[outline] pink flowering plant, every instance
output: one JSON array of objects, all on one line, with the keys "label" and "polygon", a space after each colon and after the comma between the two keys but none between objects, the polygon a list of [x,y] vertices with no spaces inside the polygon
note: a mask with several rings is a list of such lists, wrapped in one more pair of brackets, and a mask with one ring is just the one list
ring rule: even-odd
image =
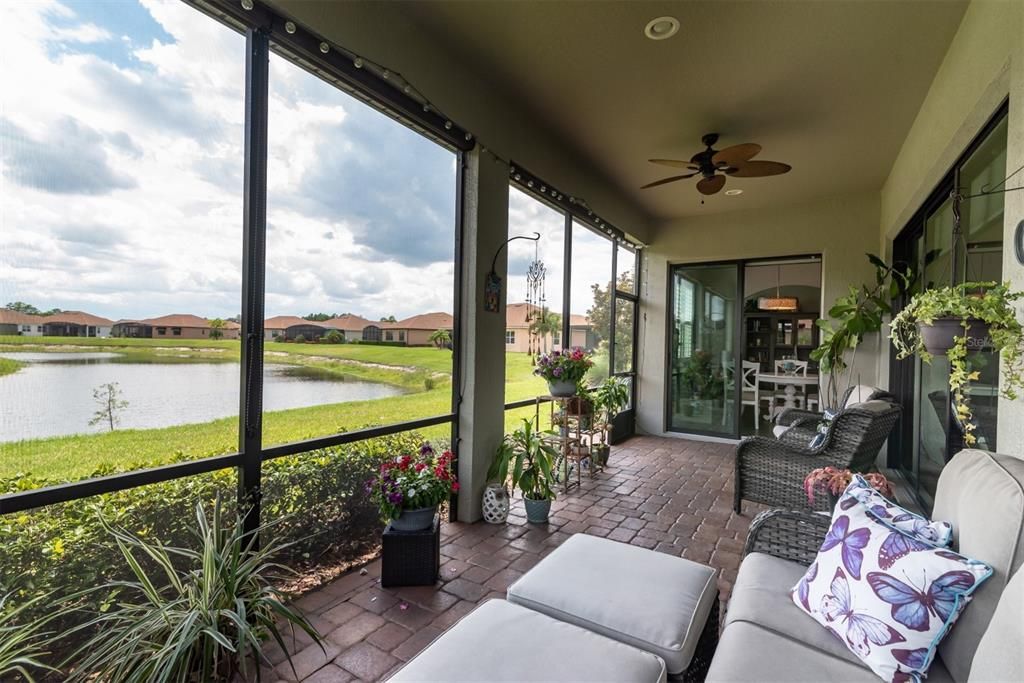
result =
[{"label": "pink flowering plant", "polygon": [[564,351],[555,350],[549,354],[541,354],[537,360],[534,373],[550,382],[569,381],[579,384],[588,371],[594,365],[590,354],[578,346]]},{"label": "pink flowering plant", "polygon": [[[806,477],[803,484],[803,488],[810,504],[814,505],[815,497],[815,492],[823,489],[835,496],[841,495],[852,481],[853,473],[848,469],[841,469],[830,466],[813,469]],[[885,476],[879,473],[867,473],[861,475],[874,489],[884,496],[891,498],[894,493],[892,486]]]},{"label": "pink flowering plant", "polygon": [[383,463],[377,475],[366,484],[372,499],[378,506],[383,520],[388,521],[398,518],[403,510],[435,507],[448,500],[451,494],[459,490],[459,485],[452,471],[453,454],[448,450],[438,455],[429,443],[424,443],[418,454],[398,456]]}]

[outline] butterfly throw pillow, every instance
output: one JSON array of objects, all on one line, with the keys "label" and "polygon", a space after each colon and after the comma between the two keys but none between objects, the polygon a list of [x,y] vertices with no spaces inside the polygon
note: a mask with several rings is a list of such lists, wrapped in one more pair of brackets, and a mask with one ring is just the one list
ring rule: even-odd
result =
[{"label": "butterfly throw pillow", "polygon": [[991,575],[992,569],[984,564],[919,539],[892,525],[889,518],[876,516],[849,491],[843,495],[833,514],[831,527],[814,562],[791,593],[794,603],[832,633],[883,680],[896,683],[921,681],[933,659],[938,644],[949,631],[977,587]]},{"label": "butterfly throw pillow", "polygon": [[875,489],[860,474],[855,474],[839,502],[839,507],[846,505],[847,509],[858,502],[863,503],[874,516],[922,541],[941,547],[948,547],[952,540],[952,526],[946,521],[933,521],[909,511],[887,499]]}]

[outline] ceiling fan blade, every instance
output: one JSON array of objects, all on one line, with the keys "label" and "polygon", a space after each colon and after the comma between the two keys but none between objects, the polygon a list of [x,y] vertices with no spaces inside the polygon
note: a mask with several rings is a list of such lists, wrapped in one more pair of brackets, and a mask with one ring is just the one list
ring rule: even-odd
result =
[{"label": "ceiling fan blade", "polygon": [[712,195],[720,191],[726,182],[726,176],[717,174],[713,176],[702,178],[697,184],[698,191],[705,195]]},{"label": "ceiling fan blade", "polygon": [[745,143],[726,148],[715,153],[712,158],[712,162],[717,166],[736,166],[741,163],[748,161],[761,151],[761,146],[754,143]]},{"label": "ceiling fan blade", "polygon": [[646,189],[673,182],[684,179],[690,178],[697,174],[697,172],[689,174],[676,176],[665,178],[643,186],[639,189]]},{"label": "ceiling fan blade", "polygon": [[697,165],[689,161],[676,160],[668,159],[650,159],[649,162],[666,166],[678,168],[691,168],[695,170],[697,169]]},{"label": "ceiling fan blade", "polygon": [[749,161],[736,164],[735,167],[724,170],[728,175],[736,177],[760,177],[778,175],[786,173],[790,171],[792,167],[785,163],[770,161],[759,161]]}]

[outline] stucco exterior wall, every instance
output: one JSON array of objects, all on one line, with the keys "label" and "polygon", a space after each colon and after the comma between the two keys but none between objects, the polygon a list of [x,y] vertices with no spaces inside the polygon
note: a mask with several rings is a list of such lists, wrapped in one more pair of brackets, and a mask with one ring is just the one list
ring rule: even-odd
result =
[{"label": "stucco exterior wall", "polygon": [[[815,201],[802,205],[767,211],[743,211],[670,221],[659,227],[650,246],[642,251],[638,371],[638,429],[644,433],[661,434],[665,432],[664,408],[666,399],[665,369],[669,264],[818,254],[822,255],[823,311],[852,284],[858,284],[873,276],[873,270],[864,254],[878,249],[879,199],[876,191]],[[877,381],[879,339],[866,339],[858,353],[857,371],[863,384]]]},{"label": "stucco exterior wall", "polygon": [[[893,239],[1002,102],[1009,97],[1007,172],[1012,172],[1024,164],[1024,1],[974,0],[969,7],[924,102],[881,191],[881,239],[883,249],[890,253]],[[1024,267],[1016,261],[1012,247],[1015,228],[1024,217],[1024,192],[1005,194],[1003,274],[1018,289],[1024,289]],[[1004,399],[1000,401],[997,438],[1001,451],[1024,456],[1024,400],[1010,401]],[[1024,179],[1019,174],[1008,186],[1019,186]],[[887,364],[882,365],[883,380],[887,375]]]}]

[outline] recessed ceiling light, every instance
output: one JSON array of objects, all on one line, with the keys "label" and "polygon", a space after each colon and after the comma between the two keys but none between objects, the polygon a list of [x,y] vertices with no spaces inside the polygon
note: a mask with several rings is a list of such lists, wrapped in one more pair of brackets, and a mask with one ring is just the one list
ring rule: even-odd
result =
[{"label": "recessed ceiling light", "polygon": [[646,26],[643,33],[650,39],[655,40],[664,40],[673,36],[678,32],[680,25],[678,19],[670,16],[663,16],[651,20]]},{"label": "recessed ceiling light", "polygon": [[730,196],[737,196],[742,194],[744,190],[740,189],[728,189],[730,190],[726,190],[724,194]]}]

